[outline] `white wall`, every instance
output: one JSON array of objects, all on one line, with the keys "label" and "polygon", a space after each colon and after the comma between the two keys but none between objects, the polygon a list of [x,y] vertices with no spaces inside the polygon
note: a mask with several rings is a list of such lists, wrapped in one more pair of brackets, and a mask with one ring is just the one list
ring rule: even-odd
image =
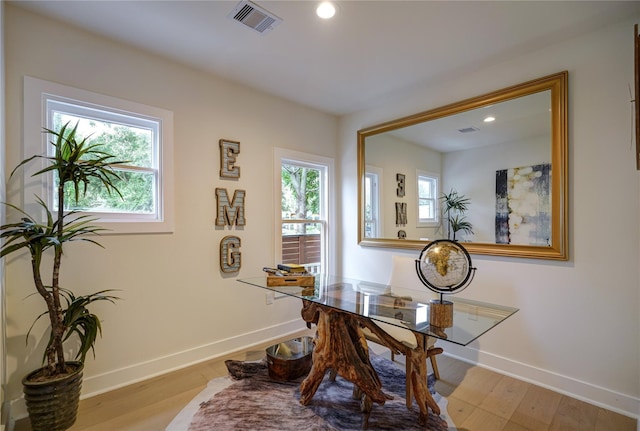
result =
[{"label": "white wall", "polygon": [[[273,147],[287,148],[334,158],[336,154],[337,118],[230,83],[157,57],[40,17],[13,6],[6,5],[7,165],[12,168],[21,160],[22,110],[22,78],[27,75],[170,110],[174,113],[176,231],[170,235],[110,235],[100,239],[105,249],[78,244],[68,248],[63,262],[62,283],[82,294],[109,288],[122,289],[117,305],[99,304],[94,308],[103,321],[103,338],[96,343],[96,360],[87,360],[83,396],[90,395],[181,366],[303,328],[298,301],[280,300],[267,307],[262,290],[239,283],[236,278],[262,275],[261,268],[274,264],[274,224],[273,175]],[[38,297],[26,297],[33,292],[27,259],[11,258],[7,263],[8,398],[15,399],[21,396],[20,380],[25,373],[39,366],[47,325],[38,325],[25,348],[25,333],[44,306]],[[215,187],[246,190],[246,225],[243,229],[215,228]],[[220,240],[229,233],[241,237],[242,267],[239,275],[223,276],[219,269]],[[223,138],[241,142],[241,151],[236,164],[242,168],[239,181],[221,180],[218,139]],[[19,193],[8,196],[15,202]]]},{"label": "white wall", "polygon": [[421,87],[386,101],[385,105],[341,119],[340,135],[343,191],[341,244],[342,268],[346,275],[372,280],[388,280],[392,254],[417,256],[418,252],[359,247],[352,223],[356,219],[356,133],[358,129],[436,107],[564,70],[569,71],[569,212],[570,258],[568,262],[473,256],[478,271],[473,284],[460,296],[518,307],[518,313],[464,349],[441,341],[446,352],[634,416],[640,411],[639,262],[640,187],[631,144],[632,130],[629,85],[633,86],[633,25],[640,17],[631,20],[573,40],[561,40],[543,50],[526,54],[490,68],[470,69],[462,78]]}]

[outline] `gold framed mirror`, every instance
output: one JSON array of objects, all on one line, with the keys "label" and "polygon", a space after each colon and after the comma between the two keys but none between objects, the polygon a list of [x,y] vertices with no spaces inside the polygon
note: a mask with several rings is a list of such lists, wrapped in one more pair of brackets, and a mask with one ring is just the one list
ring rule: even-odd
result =
[{"label": "gold framed mirror", "polygon": [[[471,254],[562,260],[568,260],[568,138],[567,111],[568,71],[558,73],[434,109],[362,129],[357,132],[358,206],[358,241],[361,246],[413,249],[421,249],[432,240],[450,237],[447,229],[450,224],[440,208],[443,195],[454,191],[468,200],[468,210],[464,216],[472,227],[458,239]],[[424,188],[426,178],[435,189]],[[486,117],[493,117],[495,121],[484,123]]]}]

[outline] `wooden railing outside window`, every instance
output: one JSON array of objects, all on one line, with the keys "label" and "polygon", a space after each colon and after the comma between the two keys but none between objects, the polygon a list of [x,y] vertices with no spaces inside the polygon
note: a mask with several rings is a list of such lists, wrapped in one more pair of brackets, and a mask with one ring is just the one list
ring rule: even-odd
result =
[{"label": "wooden railing outside window", "polygon": [[282,263],[286,264],[291,263],[306,265],[308,272],[314,273],[318,272],[321,260],[321,236],[318,234],[300,234],[296,235],[283,235],[282,240]]}]

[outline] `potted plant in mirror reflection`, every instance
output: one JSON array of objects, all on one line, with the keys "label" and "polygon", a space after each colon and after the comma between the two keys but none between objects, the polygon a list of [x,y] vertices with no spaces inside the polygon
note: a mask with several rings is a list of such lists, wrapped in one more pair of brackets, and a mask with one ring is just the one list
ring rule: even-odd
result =
[{"label": "potted plant in mirror reflection", "polygon": [[461,231],[466,233],[473,234],[472,225],[466,218],[464,214],[467,211],[470,204],[470,199],[464,195],[458,193],[455,189],[451,189],[448,194],[442,193],[440,199],[442,203],[444,213],[447,224],[447,239],[456,241],[457,232]]},{"label": "potted plant in mirror reflection", "polygon": [[[83,241],[101,246],[94,237],[104,229],[92,224],[96,219],[69,209],[72,203],[85,195],[88,185],[94,182],[103,187],[110,193],[116,193],[121,196],[116,184],[121,178],[113,168],[116,164],[126,163],[99,149],[99,145],[91,144],[86,138],[82,139],[76,136],[78,124],[71,128],[68,122],[57,131],[44,129],[44,133],[52,135],[53,155],[34,155],[20,162],[11,174],[10,179],[20,167],[39,159],[46,165],[32,176],[50,175],[54,173],[58,207],[50,210],[46,202],[36,195],[36,200],[41,210],[42,217],[34,217],[15,205],[6,203],[10,210],[9,216],[17,220],[0,226],[0,236],[4,241],[0,250],[0,257],[23,251],[29,252],[35,292],[45,301],[46,311],[37,316],[27,333],[27,341],[36,323],[43,317],[48,318],[50,329],[49,339],[43,355],[43,367],[28,374],[22,380],[32,429],[50,431],[67,429],[75,422],[82,377],[83,364],[90,349],[95,356],[94,346],[97,336],[102,334],[100,319],[86,307],[97,301],[113,302],[119,298],[110,295],[111,290],[104,290],[88,295],[77,295],[68,288],[62,286],[60,278],[64,247],[70,242]],[[72,350],[78,350],[73,361],[66,359],[62,344],[68,341],[76,343]],[[72,389],[73,395],[62,395],[64,388]],[[48,271],[43,271],[45,265],[52,264]],[[45,388],[54,384],[55,389]]]}]

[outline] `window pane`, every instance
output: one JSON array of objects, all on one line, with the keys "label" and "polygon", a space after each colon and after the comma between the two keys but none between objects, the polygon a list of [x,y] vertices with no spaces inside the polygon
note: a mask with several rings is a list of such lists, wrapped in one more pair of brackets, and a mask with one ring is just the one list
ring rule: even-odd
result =
[{"label": "window pane", "polygon": [[[155,177],[154,173],[144,172],[118,171],[122,179],[112,181],[122,195],[122,199],[117,193],[108,193],[101,183],[94,181],[89,184],[83,198],[82,193],[84,189],[80,188],[80,199],[75,203],[75,192],[71,184],[67,184],[65,191],[65,200],[70,206],[67,210],[76,210],[98,212],[123,212],[141,214],[151,214],[155,213],[154,199],[155,193],[154,187]],[[54,206],[57,207],[57,201]]]},{"label": "window pane", "polygon": [[78,122],[78,129],[77,133],[80,138],[88,137],[88,142],[104,146],[100,149],[112,155],[118,160],[127,161],[127,165],[143,167],[154,167],[153,130],[129,125],[123,125],[91,118],[87,118],[58,111],[52,111],[53,125],[52,129],[57,131],[65,124],[69,122],[72,128]]},{"label": "window pane", "polygon": [[318,273],[321,266],[322,256],[322,238],[324,238],[323,229],[324,224],[320,222],[316,223],[283,223],[282,236],[282,263],[299,264],[304,265],[310,273]]},{"label": "window pane", "polygon": [[379,212],[378,192],[379,174],[372,172],[366,172],[365,178],[364,191],[364,230],[363,234],[365,238],[377,237],[379,233],[378,224],[380,215]]},{"label": "window pane", "polygon": [[419,182],[419,196],[422,198],[433,198],[433,192],[432,194],[433,186],[433,180],[428,179],[426,178],[420,177]]},{"label": "window pane", "polygon": [[433,208],[432,201],[422,200],[420,200],[419,209],[419,217],[421,220],[432,219],[434,218],[434,213]]},{"label": "window pane", "polygon": [[438,189],[438,174],[433,174],[426,172],[418,171],[417,176],[418,198],[417,202],[418,206],[418,225],[422,227],[433,226],[438,223],[438,203],[437,199]]},{"label": "window pane", "polygon": [[320,172],[316,169],[288,164],[282,164],[282,219],[318,219],[320,212]]},{"label": "window pane", "polygon": [[364,226],[364,237],[367,238],[371,238],[373,237],[373,233],[375,230],[376,223],[372,221],[365,221]]},{"label": "window pane", "polygon": [[372,179],[368,174],[365,178],[365,185],[364,189],[365,199],[365,220],[371,220],[373,212],[372,208],[373,204],[372,187]]}]

